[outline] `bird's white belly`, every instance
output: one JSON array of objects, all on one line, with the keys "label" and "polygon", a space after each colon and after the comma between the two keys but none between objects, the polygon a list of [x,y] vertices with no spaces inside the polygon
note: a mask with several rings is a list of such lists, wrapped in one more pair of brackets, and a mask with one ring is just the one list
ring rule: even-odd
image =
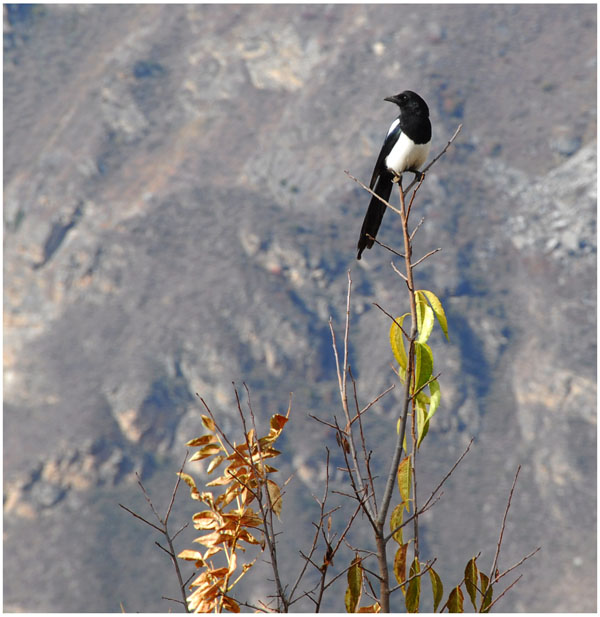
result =
[{"label": "bird's white belly", "polygon": [[426,144],[416,144],[402,132],[400,137],[385,160],[386,168],[393,170],[397,175],[407,170],[417,170],[426,162],[430,147],[430,143]]}]

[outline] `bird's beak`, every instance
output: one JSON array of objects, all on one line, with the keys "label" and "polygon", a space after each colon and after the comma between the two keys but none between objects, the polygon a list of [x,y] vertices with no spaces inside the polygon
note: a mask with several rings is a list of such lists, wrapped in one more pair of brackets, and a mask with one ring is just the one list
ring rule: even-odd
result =
[{"label": "bird's beak", "polygon": [[398,100],[396,96],[394,95],[386,97],[382,100],[398,104]]}]

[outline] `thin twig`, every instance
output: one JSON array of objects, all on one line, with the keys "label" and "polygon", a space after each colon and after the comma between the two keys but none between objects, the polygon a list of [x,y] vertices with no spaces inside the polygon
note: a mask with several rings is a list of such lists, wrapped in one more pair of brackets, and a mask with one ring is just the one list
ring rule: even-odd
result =
[{"label": "thin twig", "polygon": [[118,505],[129,513],[136,518],[142,521],[153,528],[161,533],[163,532],[163,530],[149,521],[144,518],[128,508],[122,504],[119,503]]},{"label": "thin twig", "polygon": [[[406,216],[407,222],[410,215],[415,198],[418,191],[422,185],[425,179],[424,173],[421,173],[418,182],[418,184],[413,192],[406,211]],[[410,243],[410,237],[409,235],[409,245]]]},{"label": "thin twig", "polygon": [[474,438],[471,438],[465,450],[464,451],[451,468],[442,479],[431,494],[424,507],[426,507],[433,498],[452,474],[457,467],[462,461],[469,451],[474,440]]},{"label": "thin twig", "polygon": [[[335,335],[331,317],[329,322],[336,363],[338,382],[342,407],[346,420],[346,431],[347,439],[353,464],[353,474],[350,470],[350,477],[353,484],[358,483],[357,495],[361,494],[366,495],[368,494],[363,481],[356,448],[353,435],[351,428],[351,421],[348,404],[348,400],[346,384],[348,369],[348,346],[350,315],[350,308],[352,281],[349,270],[347,274],[348,280],[348,284],[346,308],[346,317],[344,333],[344,359],[343,367],[340,367],[339,359]],[[373,524],[375,519],[369,500],[364,500],[363,505],[368,520]],[[354,473],[356,475],[355,480],[353,477]]]},{"label": "thin twig", "polygon": [[490,604],[486,609],[486,612],[489,612],[492,607],[511,589],[514,585],[516,585],[523,576],[521,573],[515,581],[514,581],[492,602]]},{"label": "thin twig", "polygon": [[[427,500],[420,510],[421,514],[430,508],[431,503],[443,485],[448,479],[469,451],[474,439],[472,437],[465,450],[432,492]],[[402,524],[392,531],[386,538],[386,542],[400,529],[408,522],[412,520],[414,514]]]},{"label": "thin twig", "polygon": [[401,331],[407,339],[409,339],[409,335],[408,334],[394,317],[384,309],[377,303],[373,303],[373,305],[380,309],[383,313],[391,319]]},{"label": "thin twig", "polygon": [[425,217],[422,217],[417,225],[413,231],[410,235],[410,240],[412,244],[412,242],[416,233],[421,226],[424,222],[425,221]]},{"label": "thin twig", "polygon": [[371,239],[377,244],[386,249],[395,255],[401,258],[404,258],[404,255],[398,252],[389,246],[381,242],[369,234],[365,235],[370,239]]},{"label": "thin twig", "polygon": [[426,388],[431,383],[435,381],[440,377],[442,373],[441,372],[431,377],[421,386],[411,395],[411,398],[416,398],[420,392]]},{"label": "thin twig", "polygon": [[400,215],[400,211],[395,207],[391,205],[391,204],[376,193],[355,177],[346,170],[344,170],[344,173],[361,186],[365,190],[375,197],[396,213]]},{"label": "thin twig", "polygon": [[518,562],[509,568],[494,579],[492,584],[496,584],[506,575],[524,563],[528,559],[535,555],[539,551],[541,550],[541,547],[538,547],[530,553],[524,557]]},{"label": "thin twig", "polygon": [[425,566],[426,566],[423,570],[415,574],[404,581],[400,584],[394,587],[390,590],[390,594],[400,589],[414,579],[418,578],[422,576],[430,570],[438,558],[434,558],[431,562],[426,562]]},{"label": "thin twig", "polygon": [[[461,122],[457,128],[454,133],[440,153],[435,157],[430,162],[422,171],[421,173],[424,174],[444,155],[450,146],[454,141],[458,135],[461,130],[463,126]],[[414,178],[405,190],[405,193],[408,193],[417,182],[417,178]]]},{"label": "thin twig", "polygon": [[162,550],[168,555],[172,558],[174,557],[174,554],[165,548],[157,541],[155,541],[155,545]]},{"label": "thin twig", "polygon": [[[265,491],[259,490],[257,500],[261,514],[264,533],[269,551],[270,559],[270,564],[274,574],[277,591],[277,599],[283,604],[283,613],[288,611],[289,603],[285,590],[281,582],[278,565],[276,543],[276,535],[274,531],[273,514],[274,504],[272,503],[270,494],[267,483],[268,481],[265,475],[264,484]],[[241,407],[237,391],[234,387],[237,402],[238,410],[241,417],[244,429],[245,438],[248,449],[248,461],[256,478],[258,478],[263,481],[256,467],[253,454],[253,444],[249,442],[245,419]],[[260,441],[257,437],[257,429],[248,386],[244,382],[243,384],[247,394],[247,403],[254,431],[254,442],[258,451],[259,460],[263,460]],[[262,494],[266,494],[267,504],[266,512],[262,501]]]},{"label": "thin twig", "polygon": [[[364,460],[367,470],[367,477],[370,485],[373,502],[373,508],[374,516],[377,517],[377,503],[374,484],[373,477],[370,467],[370,454],[367,453],[366,442],[364,435],[361,416],[362,415],[359,407],[356,384],[355,380],[350,367],[349,368],[349,372],[353,387],[354,398],[356,406],[357,416],[359,423],[359,428]],[[389,391],[392,388],[388,388]]]},{"label": "thin twig", "polygon": [[496,577],[496,571],[502,542],[508,514],[511,504],[513,494],[518,477],[521,469],[521,465],[519,465],[516,472],[510,492],[509,496],[503,517],[499,537],[489,579],[492,580]]},{"label": "thin twig", "polygon": [[440,248],[436,248],[428,253],[418,260],[412,264],[413,268],[417,266],[421,263],[426,259],[436,253],[443,249]]},{"label": "thin twig", "polygon": [[179,600],[165,596],[161,596],[161,599],[174,602],[180,604],[185,604],[180,600]]},{"label": "thin twig", "polygon": [[322,529],[324,518],[330,514],[325,512],[325,508],[329,492],[329,473],[330,453],[328,448],[326,448],[326,472],[324,494],[321,502],[317,501],[320,506],[320,512],[319,523],[315,524],[316,530],[312,545],[303,567],[300,572],[293,586],[289,595],[290,605],[294,601],[293,597],[306,571],[308,564],[317,548],[319,532]]},{"label": "thin twig", "polygon": [[189,450],[186,450],[185,456],[182,464],[177,475],[177,481],[174,488],[164,521],[165,526],[167,525],[174,503],[175,499],[181,480],[181,474],[185,466],[189,454]]},{"label": "thin twig", "polygon": [[154,543],[168,555],[172,562],[175,570],[179,585],[182,601],[177,601],[184,605],[186,612],[189,612],[186,595],[186,585],[189,580],[184,583],[174,547],[173,542],[175,538],[188,524],[184,525],[172,538],[168,529],[168,521],[180,483],[181,477],[189,452],[187,450],[178,474],[178,478],[171,496],[167,511],[164,519],[160,516],[155,507],[141,480],[140,476],[136,473],[138,483],[149,507],[160,525],[160,527],[152,523],[120,503],[119,506],[131,514],[136,518],[142,521],[161,533],[167,542],[169,549],[164,548],[158,541]]},{"label": "thin twig", "polygon": [[402,273],[395,265],[392,261],[391,263],[391,266],[395,273],[399,276],[408,284],[408,280],[407,276]]},{"label": "thin twig", "polygon": [[[382,398],[388,393],[392,390],[395,389],[395,384],[393,384],[390,386],[364,407],[364,408],[360,410],[359,415],[363,414],[367,411]],[[353,423],[356,418],[353,418],[352,421]]]}]

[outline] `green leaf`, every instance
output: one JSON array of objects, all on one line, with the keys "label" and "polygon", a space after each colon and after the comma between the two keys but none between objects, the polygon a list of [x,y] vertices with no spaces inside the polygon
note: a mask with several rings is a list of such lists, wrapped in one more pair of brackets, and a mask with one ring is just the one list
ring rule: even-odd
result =
[{"label": "green leaf", "polygon": [[441,392],[438,380],[437,379],[429,382],[430,398],[429,404],[428,419],[430,419],[434,415],[438,408],[441,400]]},{"label": "green leaf", "polygon": [[[437,410],[441,399],[441,394],[439,384],[437,380],[432,380],[428,386],[432,397],[426,397],[425,400],[418,395],[416,398],[418,436],[417,447],[419,447],[422,441],[428,432],[431,419]],[[429,410],[426,409],[427,403],[429,404]]]},{"label": "green leaf", "polygon": [[422,387],[432,376],[433,368],[433,355],[429,346],[424,343],[415,342],[415,391]]},{"label": "green leaf", "polygon": [[395,556],[393,568],[396,579],[399,584],[403,584],[406,579],[406,558],[407,554],[408,544],[402,544],[398,549]]},{"label": "green leaf", "polygon": [[404,503],[399,503],[401,504],[396,505],[391,515],[390,520],[390,531],[393,532],[393,538],[399,545],[403,544],[402,530],[401,526],[403,522]]},{"label": "green leaf", "polygon": [[464,574],[465,582],[465,587],[472,603],[473,607],[477,610],[476,599],[477,601],[477,593],[478,571],[475,558],[473,558],[467,563]]},{"label": "green leaf", "polygon": [[348,587],[345,594],[345,605],[347,613],[355,613],[360,600],[362,585],[362,578],[363,574],[360,557],[357,555],[353,560],[347,574]]},{"label": "green leaf", "polygon": [[443,595],[443,585],[441,579],[437,573],[433,568],[429,568],[429,573],[432,585],[432,591],[433,595],[434,605],[433,611],[436,612],[439,605],[442,599]]},{"label": "green leaf", "polygon": [[416,340],[421,343],[426,343],[430,336],[434,325],[434,312],[426,301],[424,300],[416,302],[418,336]]},{"label": "green leaf", "polygon": [[409,577],[413,579],[408,583],[408,587],[405,600],[407,612],[413,613],[418,612],[420,596],[420,576],[415,576],[420,572],[419,561],[415,558],[410,566]]},{"label": "green leaf", "polygon": [[418,401],[425,406],[429,406],[430,402],[430,397],[425,393],[426,389],[427,388],[425,388],[418,393],[416,399]]},{"label": "green leaf", "polygon": [[410,461],[410,457],[405,457],[399,465],[397,475],[398,484],[400,495],[402,499],[402,504],[409,512],[410,492],[412,472]]},{"label": "green leaf", "polygon": [[417,400],[416,404],[417,424],[417,433],[418,437],[417,442],[417,449],[420,445],[427,433],[429,428],[429,420],[427,415],[427,411],[426,407]]},{"label": "green leaf", "polygon": [[481,571],[479,571],[479,575],[481,583],[481,591],[483,594],[483,598],[481,607],[480,612],[488,612],[490,605],[492,601],[493,593],[493,587],[489,586],[489,577]]},{"label": "green leaf", "polygon": [[437,297],[437,296],[430,291],[424,290],[419,290],[415,293],[417,297],[425,297],[429,302],[433,311],[447,340],[449,340],[447,321],[446,316],[441,301]]},{"label": "green leaf", "polygon": [[464,602],[464,597],[460,586],[456,586],[451,592],[446,605],[450,613],[460,613],[464,612],[463,604]]},{"label": "green leaf", "polygon": [[403,326],[404,319],[410,314],[406,313],[398,318],[392,324],[390,330],[390,342],[393,354],[400,367],[405,371],[407,367],[407,356],[404,341],[404,335],[401,329],[399,328]]}]

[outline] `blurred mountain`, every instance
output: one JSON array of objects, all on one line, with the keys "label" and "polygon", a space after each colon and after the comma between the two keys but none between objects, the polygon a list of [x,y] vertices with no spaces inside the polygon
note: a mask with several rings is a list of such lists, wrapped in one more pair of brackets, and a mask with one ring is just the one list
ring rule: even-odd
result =
[{"label": "blurred mountain", "polygon": [[[233,382],[248,384],[259,421],[287,408],[289,393],[294,392],[282,473],[293,473],[281,521],[289,533],[282,537],[283,570],[291,579],[311,532],[311,493],[321,494],[326,443],[337,453],[331,434],[307,416],[340,416],[328,317],[342,338],[348,269],[353,282],[350,358],[362,405],[395,382],[388,342],[389,321],[372,303],[398,314],[405,311],[402,282],[390,268],[390,254],[377,245],[357,263],[354,249],[369,197],[342,172],[368,180],[385,130],[397,111],[382,98],[405,89],[416,90],[430,103],[436,153],[462,122],[460,138],[428,175],[415,204],[414,221],[426,218],[416,237],[416,257],[440,246],[442,251],[419,266],[417,285],[437,292],[448,311],[451,343],[432,338],[444,399],[421,451],[420,485],[424,494],[436,485],[474,435],[473,449],[448,483],[442,501],[422,518],[423,554],[435,557],[444,580],[460,582],[466,560],[481,550],[480,564],[490,564],[516,466],[522,465],[500,562],[506,568],[539,545],[543,550],[520,568],[524,578],[496,606],[506,612],[596,611],[596,11],[593,5],[4,5],[4,610],[98,612],[168,610],[161,596],[176,596],[175,576],[150,531],[116,506],[120,502],[142,513],[146,505],[134,478],[137,470],[158,506],[166,507],[186,441],[201,434],[199,393],[228,430],[237,430]],[[398,413],[399,392],[392,391],[369,412],[368,431],[377,470],[386,470]],[[399,247],[399,222],[387,213],[380,241]],[[183,490],[177,498],[174,524],[186,521],[195,507]],[[268,582],[254,580],[251,592],[269,594]],[[343,611],[339,597],[330,597],[328,611]],[[179,549],[190,547],[193,530],[185,531]],[[342,473],[331,482],[343,487]]]}]

